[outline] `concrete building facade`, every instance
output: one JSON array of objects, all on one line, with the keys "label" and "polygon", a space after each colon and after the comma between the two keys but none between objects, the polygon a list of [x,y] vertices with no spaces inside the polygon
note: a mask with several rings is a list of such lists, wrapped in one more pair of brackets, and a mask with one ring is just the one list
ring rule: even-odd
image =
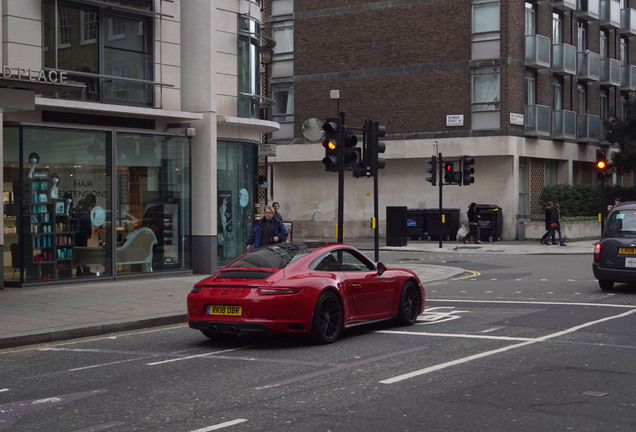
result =
[{"label": "concrete building facade", "polygon": [[261,35],[262,13],[261,0],[0,0],[0,25],[0,111],[4,215],[0,243],[4,284],[14,286],[143,276],[186,271],[207,274],[243,252],[255,215],[257,199],[257,149],[263,134],[278,130],[277,122],[259,119],[264,101],[260,85],[261,55],[272,47]]},{"label": "concrete building facade", "polygon": [[[276,157],[268,160],[272,177],[272,198],[280,201],[283,214],[294,222],[294,232],[304,237],[333,237],[337,211],[337,174],[326,172],[321,162],[325,152],[320,142],[310,142],[302,136],[302,123],[309,118],[326,119],[344,111],[347,127],[361,128],[366,119],[377,120],[386,127],[386,168],[378,172],[380,233],[386,232],[385,207],[438,208],[438,189],[425,180],[431,156],[439,154],[458,168],[461,155],[474,157],[475,183],[469,186],[444,185],[442,207],[459,209],[460,221],[466,223],[465,211],[471,201],[501,207],[503,216],[502,239],[519,238],[519,220],[544,212],[537,199],[545,184],[597,183],[594,168],[596,149],[610,146],[604,138],[602,119],[625,114],[625,103],[634,95],[636,59],[636,9],[626,0],[501,1],[497,0],[346,1],[272,0],[267,13],[272,36],[277,42],[272,61],[271,92],[276,102],[272,119],[280,123],[280,129],[272,133],[271,141],[277,144]],[[344,237],[373,236],[369,221],[373,215],[373,180],[345,175]],[[633,185],[633,174],[614,179],[618,184]],[[330,90],[339,90],[339,99],[331,99]]]}]

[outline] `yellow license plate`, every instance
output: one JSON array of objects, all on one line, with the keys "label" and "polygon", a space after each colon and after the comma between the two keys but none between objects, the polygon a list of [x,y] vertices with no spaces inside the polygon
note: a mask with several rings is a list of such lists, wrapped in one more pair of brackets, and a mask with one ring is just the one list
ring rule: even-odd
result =
[{"label": "yellow license plate", "polygon": [[636,255],[636,248],[632,247],[619,247],[618,252],[619,254],[630,255]]},{"label": "yellow license plate", "polygon": [[226,305],[208,305],[208,309],[207,311],[208,315],[215,315],[234,316],[238,316],[242,315],[242,306]]}]

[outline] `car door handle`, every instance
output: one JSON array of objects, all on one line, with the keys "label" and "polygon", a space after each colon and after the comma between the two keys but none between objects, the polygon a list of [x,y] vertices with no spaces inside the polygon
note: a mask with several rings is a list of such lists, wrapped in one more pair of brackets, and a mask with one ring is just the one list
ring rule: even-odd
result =
[{"label": "car door handle", "polygon": [[355,283],[353,285],[352,283],[352,288],[355,289],[359,289],[361,288],[361,284]]}]

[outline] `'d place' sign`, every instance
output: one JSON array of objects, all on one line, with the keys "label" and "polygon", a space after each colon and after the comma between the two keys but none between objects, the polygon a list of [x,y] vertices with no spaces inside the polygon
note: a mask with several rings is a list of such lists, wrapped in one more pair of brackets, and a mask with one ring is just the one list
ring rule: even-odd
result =
[{"label": "'d place' sign", "polygon": [[29,68],[14,67],[8,66],[3,66],[1,70],[2,72],[0,77],[32,82],[48,83],[63,84],[67,82],[67,72],[55,70],[46,70],[42,69],[38,70],[34,70]]}]

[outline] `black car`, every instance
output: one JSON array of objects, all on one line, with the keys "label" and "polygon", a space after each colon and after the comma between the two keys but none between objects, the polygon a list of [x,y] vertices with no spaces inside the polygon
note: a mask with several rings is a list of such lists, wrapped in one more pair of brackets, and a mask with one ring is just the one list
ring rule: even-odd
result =
[{"label": "black car", "polygon": [[604,290],[611,290],[615,282],[636,284],[636,202],[625,202],[615,206],[608,215],[600,241],[595,246],[594,252],[593,273],[599,283],[600,288]]}]

